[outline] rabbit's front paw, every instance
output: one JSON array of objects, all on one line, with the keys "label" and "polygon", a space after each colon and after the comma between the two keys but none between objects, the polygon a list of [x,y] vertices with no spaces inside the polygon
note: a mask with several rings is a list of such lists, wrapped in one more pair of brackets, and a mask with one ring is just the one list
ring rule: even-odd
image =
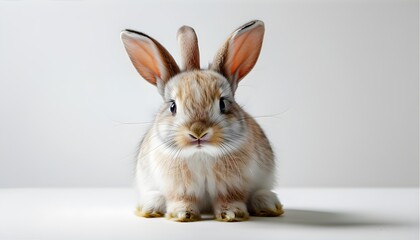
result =
[{"label": "rabbit's front paw", "polygon": [[165,198],[160,192],[156,191],[152,191],[142,194],[140,203],[136,209],[135,214],[142,217],[151,218],[156,217],[160,217],[164,216],[166,205],[165,200],[166,202]]},{"label": "rabbit's front paw", "polygon": [[249,217],[249,215],[245,204],[241,202],[232,202],[234,203],[230,203],[218,204],[218,206],[215,206],[215,212],[216,220],[226,222],[234,222],[247,220]]},{"label": "rabbit's front paw", "polygon": [[256,216],[273,217],[282,215],[284,213],[283,208],[276,195],[272,192],[268,190],[259,190],[252,194],[249,201],[248,206],[249,212],[250,210],[251,215]]},{"label": "rabbit's front paw", "polygon": [[176,202],[174,203],[170,203],[168,206],[168,210],[166,214],[166,218],[173,221],[182,222],[189,222],[196,221],[200,219],[200,214],[198,208],[193,204],[181,202]]},{"label": "rabbit's front paw", "polygon": [[149,218],[162,217],[164,216],[164,212],[157,209],[145,210],[140,206],[138,206],[135,211],[135,214],[141,217]]}]

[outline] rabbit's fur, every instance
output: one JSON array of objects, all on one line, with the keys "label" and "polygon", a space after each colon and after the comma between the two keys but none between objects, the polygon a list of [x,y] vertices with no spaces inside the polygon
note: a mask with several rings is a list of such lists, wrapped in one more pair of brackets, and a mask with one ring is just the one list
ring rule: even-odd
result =
[{"label": "rabbit's fur", "polygon": [[275,161],[271,146],[263,131],[254,119],[235,102],[234,95],[239,81],[253,68],[260,52],[264,30],[264,24],[256,19],[244,25],[233,33],[217,54],[209,70],[200,70],[197,38],[193,29],[184,25],[178,32],[178,40],[181,46],[184,71],[180,69],[166,49],[155,40],[144,34],[130,30],[122,31],[121,37],[129,56],[138,72],[148,81],[156,86],[164,101],[151,127],[142,140],[136,168],[136,180],[140,197],[137,214],[146,217],[159,217],[165,214],[167,218],[177,221],[193,221],[200,218],[200,212],[213,210],[217,221],[238,221],[247,219],[249,215],[266,216],[277,216],[283,213],[282,206],[276,196],[271,190],[274,182]]}]

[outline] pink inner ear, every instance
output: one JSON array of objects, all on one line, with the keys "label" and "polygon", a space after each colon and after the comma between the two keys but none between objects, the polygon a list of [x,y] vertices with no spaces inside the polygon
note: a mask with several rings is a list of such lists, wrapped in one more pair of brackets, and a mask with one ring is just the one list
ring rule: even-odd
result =
[{"label": "pink inner ear", "polygon": [[232,44],[233,48],[231,54],[235,54],[232,57],[232,63],[231,61],[230,71],[232,74],[236,72],[238,68],[242,63],[246,57],[247,56],[244,56],[247,52],[249,50],[243,49],[247,47],[246,44],[244,47],[244,44],[249,35],[249,33],[244,33],[239,37],[234,40]]},{"label": "pink inner ear", "polygon": [[159,53],[154,53],[154,48],[153,50],[149,43],[140,40],[129,39],[127,43],[127,51],[136,69],[142,76],[144,78],[152,84],[156,85],[156,77],[161,75],[158,65],[154,56]]},{"label": "pink inner ear", "polygon": [[240,35],[233,38],[231,44],[230,48],[228,52],[228,58],[227,62],[230,75],[232,76],[236,73],[238,80],[242,79],[245,75],[249,73],[255,64],[258,58],[261,47],[263,36],[264,28],[256,28],[246,32],[240,34]]}]

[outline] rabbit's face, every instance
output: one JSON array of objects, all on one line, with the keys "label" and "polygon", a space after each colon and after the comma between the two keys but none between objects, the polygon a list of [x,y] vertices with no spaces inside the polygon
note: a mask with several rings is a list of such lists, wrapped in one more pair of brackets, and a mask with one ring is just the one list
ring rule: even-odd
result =
[{"label": "rabbit's face", "polygon": [[165,102],[158,116],[157,125],[159,136],[164,143],[170,148],[184,154],[193,154],[200,151],[211,153],[225,154],[236,148],[243,141],[245,133],[244,115],[240,108],[235,101],[231,87],[227,80],[221,75],[212,71],[201,71],[197,70],[178,74],[165,85],[164,98]]},{"label": "rabbit's face", "polygon": [[200,70],[198,42],[195,32],[191,27],[184,26],[179,29],[177,36],[180,45],[184,68],[181,70],[171,55],[158,41],[143,33],[132,30],[122,31],[121,36],[125,48],[135,68],[145,80],[156,86],[158,91],[163,97],[165,101],[155,121],[153,134],[149,141],[159,138],[154,146],[164,146],[169,155],[203,152],[231,157],[234,152],[238,153],[242,145],[251,137],[253,130],[246,128],[247,116],[234,100],[234,93],[239,83],[253,68],[258,58],[262,44],[264,32],[264,25],[262,21],[254,20],[242,26],[231,34],[225,43],[219,50],[208,70]]}]

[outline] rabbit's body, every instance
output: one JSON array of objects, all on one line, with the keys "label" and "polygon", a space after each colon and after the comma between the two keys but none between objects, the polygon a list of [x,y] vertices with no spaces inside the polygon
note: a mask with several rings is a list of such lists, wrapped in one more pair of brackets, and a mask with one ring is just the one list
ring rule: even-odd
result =
[{"label": "rabbit's body", "polygon": [[[282,214],[282,208],[275,194],[271,192],[274,182],[275,163],[272,149],[263,131],[253,118],[248,114],[235,102],[234,95],[239,80],[252,68],[256,60],[240,64],[237,71],[242,74],[233,82],[221,68],[228,56],[222,52],[215,62],[217,65],[208,70],[201,70],[195,65],[189,66],[186,71],[180,72],[168,55],[153,62],[138,63],[144,59],[134,59],[133,51],[140,51],[145,55],[158,51],[160,56],[167,54],[157,42],[144,34],[145,39],[131,34],[142,34],[129,32],[123,39],[134,64],[143,77],[157,86],[165,102],[155,118],[154,123],[145,136],[140,146],[136,169],[136,176],[140,199],[138,210],[139,215],[149,217],[161,216],[165,213],[168,218],[178,221],[191,221],[200,218],[200,212],[213,210],[217,219],[224,221],[234,221],[246,219],[249,211],[253,215],[276,216]],[[141,41],[151,41],[153,48],[148,49]],[[239,68],[251,64],[244,70]],[[152,78],[153,74],[161,76]],[[170,75],[163,79],[164,74]],[[137,45],[142,45],[138,50]],[[242,28],[248,28],[251,24]]]}]

